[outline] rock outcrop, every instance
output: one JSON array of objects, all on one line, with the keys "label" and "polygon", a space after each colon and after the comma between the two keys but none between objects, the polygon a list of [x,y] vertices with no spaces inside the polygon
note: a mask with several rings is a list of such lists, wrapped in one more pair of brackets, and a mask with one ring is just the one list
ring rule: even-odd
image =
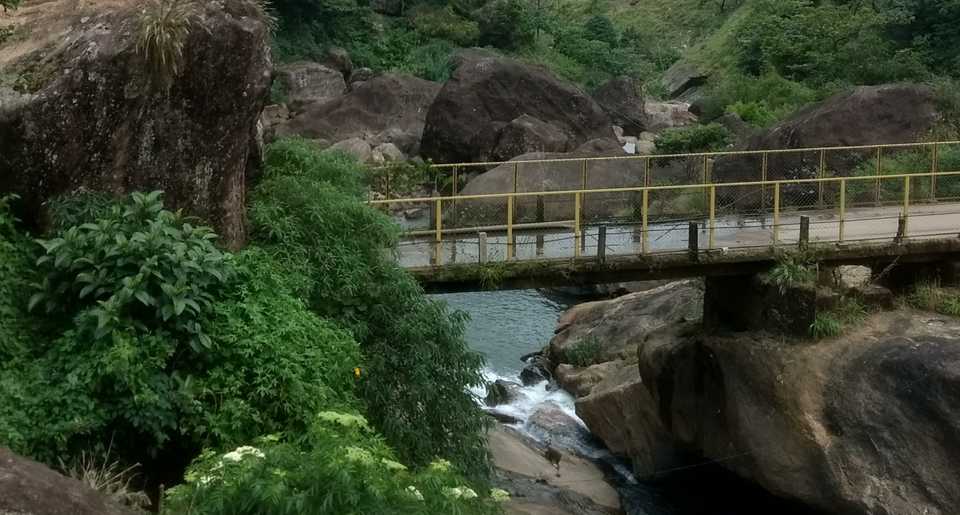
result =
[{"label": "rock outcrop", "polygon": [[[567,139],[565,151],[569,151],[590,140],[601,138],[613,138],[612,123],[604,111],[594,100],[571,84],[561,80],[543,68],[475,51],[467,51],[456,57],[459,65],[438,95],[427,115],[423,138],[422,155],[439,163],[454,162],[489,161],[499,141],[503,128],[522,115],[526,115],[539,121],[556,127]],[[526,148],[523,152],[540,151],[543,148]]]},{"label": "rock outcrop", "polygon": [[699,118],[690,111],[690,103],[675,101],[668,102],[645,102],[644,109],[646,124],[646,130],[651,132],[658,133],[664,130],[684,127],[695,124]]},{"label": "rock outcrop", "polygon": [[[761,331],[733,332],[705,331],[695,322],[665,325],[639,339],[627,334],[618,318],[611,320],[605,339],[611,348],[635,348],[633,358],[617,353],[616,359],[579,370],[558,366],[556,378],[577,393],[577,414],[614,451],[631,457],[639,475],[651,474],[667,466],[680,466],[684,454],[710,459],[782,497],[795,499],[830,513],[846,515],[903,514],[947,515],[960,505],[960,491],[954,479],[960,474],[960,325],[960,319],[903,309],[875,314],[843,336],[820,341]],[[590,319],[591,312],[602,311],[603,304],[582,307],[570,314],[566,331],[595,331],[605,322]],[[629,312],[619,316],[630,321]]]},{"label": "rock outcrop", "polygon": [[[738,150],[752,150],[865,145],[922,141],[940,120],[935,91],[927,86],[911,84],[893,84],[889,85],[859,87],[807,107],[772,127],[750,137]],[[819,153],[771,154],[768,166],[770,179],[813,177],[819,167]],[[714,176],[720,182],[759,179],[760,156],[719,158],[714,165]],[[846,175],[866,157],[876,155],[871,151],[847,151],[826,153],[827,169],[834,175]]]},{"label": "rock outcrop", "polygon": [[21,94],[0,104],[0,192],[16,192],[24,199],[26,220],[39,220],[43,203],[52,197],[82,189],[120,194],[136,190],[164,190],[166,203],[213,224],[227,244],[238,247],[244,240],[244,180],[250,154],[256,155],[256,125],[270,86],[269,31],[253,1],[237,0],[201,3],[185,46],[181,70],[166,90],[153,79],[148,65],[135,49],[141,5],[131,0],[79,4],[62,0],[26,4],[10,17],[29,37],[5,43],[0,56],[0,70],[21,77]]},{"label": "rock outcrop", "polygon": [[333,143],[353,138],[362,138],[375,146],[385,143],[392,143],[408,156],[418,154],[427,112],[441,88],[440,84],[403,74],[388,73],[354,84],[351,92],[328,102],[312,104],[285,123],[275,128],[278,136],[295,135],[310,139],[318,139]]},{"label": "rock outcrop", "polygon": [[289,108],[295,112],[299,111],[309,104],[326,102],[342,96],[347,90],[347,85],[342,72],[318,63],[304,61],[279,66],[276,71],[277,80],[279,80],[286,95]]},{"label": "rock outcrop", "polygon": [[636,137],[646,130],[646,120],[645,103],[641,84],[635,79],[628,77],[617,77],[600,86],[592,95],[608,115],[614,124],[623,129],[623,135]]},{"label": "rock outcrop", "polygon": [[661,80],[670,98],[675,98],[680,96],[692,89],[702,86],[709,79],[709,74],[696,65],[686,61],[680,60],[675,63],[665,71]]},{"label": "rock outcrop", "polygon": [[14,515],[130,515],[131,512],[119,506],[79,481],[62,475],[42,464],[19,456],[0,446],[0,513]]},{"label": "rock outcrop", "polygon": [[[625,152],[616,139],[591,140],[570,153],[553,153],[535,152],[524,154],[479,175],[470,181],[462,191],[463,195],[513,192],[515,171],[517,178],[517,191],[562,191],[582,188],[582,163],[578,161],[524,164],[524,161],[566,158],[612,156],[626,156]],[[597,189],[635,186],[642,183],[644,168],[641,160],[600,160],[588,162],[586,178],[587,187]],[[582,209],[587,217],[608,216],[630,212],[637,204],[631,194],[609,194],[602,198],[586,196]],[[492,199],[464,202],[460,204],[461,214],[477,220],[502,220],[504,209],[504,200]],[[550,198],[544,201],[543,220],[570,220],[573,216],[573,197],[563,196]],[[538,217],[537,200],[533,197],[517,198],[515,216],[518,221],[536,221]]]}]

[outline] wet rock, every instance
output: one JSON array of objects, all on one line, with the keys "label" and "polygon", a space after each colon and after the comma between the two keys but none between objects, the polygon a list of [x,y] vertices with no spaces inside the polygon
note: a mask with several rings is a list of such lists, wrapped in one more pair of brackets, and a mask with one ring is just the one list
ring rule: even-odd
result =
[{"label": "wet rock", "polygon": [[19,456],[0,446],[0,513],[12,515],[131,515],[131,512],[115,504],[101,494],[79,481],[62,475],[42,464]]},{"label": "wet rock", "polygon": [[549,361],[544,355],[537,355],[525,361],[525,365],[521,370],[520,377],[524,386],[531,386],[542,382],[551,380],[552,378],[550,371],[551,366]]},{"label": "wet rock", "polygon": [[[137,9],[128,9],[125,2],[73,2],[49,0],[42,9],[18,11],[17,20],[29,24],[44,12],[61,13],[54,19],[62,36],[49,46],[31,39],[6,44],[0,56],[0,69],[9,74],[33,74],[32,93],[0,106],[0,191],[21,195],[25,221],[42,220],[45,201],[62,194],[83,190],[122,194],[133,191],[164,190],[167,207],[199,218],[215,227],[226,245],[236,249],[245,242],[245,177],[252,156],[256,156],[258,118],[269,95],[271,71],[268,28],[249,1],[231,0],[198,3],[202,12],[184,47],[182,71],[168,91],[147,76],[139,59],[135,59]],[[21,56],[10,50],[16,46],[40,48]]]},{"label": "wet rock", "polygon": [[515,401],[523,395],[519,390],[522,385],[501,379],[498,379],[488,386],[485,402],[487,406],[496,406],[504,404],[509,404]]},{"label": "wet rock", "polygon": [[578,398],[588,396],[593,388],[607,377],[611,371],[618,367],[618,362],[610,362],[598,363],[585,368],[580,368],[567,364],[561,364],[557,366],[555,373],[558,383],[565,390]]},{"label": "wet rock", "polygon": [[644,109],[645,103],[642,90],[642,86],[638,80],[628,77],[617,77],[601,85],[592,95],[611,119],[614,124],[621,128],[621,135],[637,136],[646,129],[646,113]]},{"label": "wet rock", "polygon": [[289,107],[295,112],[299,112],[309,104],[326,102],[338,98],[347,92],[346,83],[341,72],[318,63],[304,61],[282,65],[276,69],[276,73],[287,94]]},{"label": "wet rock", "polygon": [[529,438],[510,428],[496,427],[488,435],[488,445],[495,470],[493,482],[496,487],[508,490],[512,499],[503,506],[506,514],[543,515],[606,515],[619,512],[620,506],[618,493],[605,481],[604,472],[589,461],[572,454],[565,453],[561,460],[560,476],[556,477],[556,471],[543,455],[543,449]]},{"label": "wet rock", "polygon": [[485,408],[483,411],[499,422],[503,424],[509,425],[513,425],[522,423],[522,420],[514,416],[499,410],[495,409]]},{"label": "wet rock", "polygon": [[456,162],[489,161],[500,138],[501,129],[512,121],[525,114],[542,122],[556,127],[569,141],[565,150],[570,150],[590,140],[600,138],[613,138],[610,119],[598,104],[574,85],[558,78],[544,68],[501,57],[490,56],[482,52],[461,52],[457,59],[460,64],[438,94],[427,115],[423,137],[422,154],[436,162]]},{"label": "wet rock", "polygon": [[588,448],[595,439],[584,425],[568,414],[557,404],[549,402],[540,406],[531,414],[526,423],[526,429],[539,438],[552,441],[553,447],[564,449],[570,452],[578,452],[582,449]]}]

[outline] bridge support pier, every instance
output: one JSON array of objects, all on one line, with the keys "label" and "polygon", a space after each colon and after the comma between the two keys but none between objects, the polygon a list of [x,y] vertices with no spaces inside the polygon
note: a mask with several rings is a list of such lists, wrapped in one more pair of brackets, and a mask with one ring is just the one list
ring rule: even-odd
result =
[{"label": "bridge support pier", "polygon": [[918,282],[933,282],[943,286],[955,286],[960,285],[960,261],[939,261],[927,263],[895,263],[891,265],[876,265],[871,267],[873,276],[878,278],[880,283],[896,293],[908,293]]},{"label": "bridge support pier", "polygon": [[749,275],[709,276],[705,279],[703,325],[709,331],[730,331],[737,332],[753,330],[766,330],[801,335],[806,335],[816,315],[817,298],[815,288],[790,288],[785,292],[781,292],[777,286],[763,283],[757,274]]}]

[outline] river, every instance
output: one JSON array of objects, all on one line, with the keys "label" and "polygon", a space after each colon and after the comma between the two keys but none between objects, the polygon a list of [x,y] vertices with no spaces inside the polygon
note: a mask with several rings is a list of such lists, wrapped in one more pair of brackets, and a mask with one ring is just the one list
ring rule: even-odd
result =
[{"label": "river", "polygon": [[[706,464],[662,473],[654,481],[636,481],[629,474],[629,464],[612,458],[603,448],[580,448],[581,453],[601,459],[610,473],[611,483],[618,488],[627,515],[767,515],[773,513],[780,515],[818,515],[816,511],[777,498],[728,472],[716,464]],[[451,308],[463,311],[470,315],[466,333],[468,344],[486,357],[485,374],[489,380],[500,378],[518,382],[522,355],[541,349],[552,337],[558,316],[568,307],[567,303],[547,298],[533,290],[521,290],[433,295],[436,299],[445,301]],[[576,418],[573,397],[561,390],[548,391],[545,383],[523,388],[524,398],[503,409],[523,421],[542,404],[551,403],[558,405],[567,413]]]}]

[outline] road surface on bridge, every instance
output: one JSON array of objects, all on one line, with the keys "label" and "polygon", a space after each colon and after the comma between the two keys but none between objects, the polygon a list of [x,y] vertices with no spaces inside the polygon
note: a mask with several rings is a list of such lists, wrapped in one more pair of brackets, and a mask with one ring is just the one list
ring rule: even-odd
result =
[{"label": "road surface on bridge", "polygon": [[[474,235],[448,236],[438,244],[428,237],[401,241],[398,257],[400,266],[408,269],[439,268],[450,265],[480,263],[479,237]],[[715,224],[712,249],[720,251],[754,248],[768,250],[774,243],[773,216],[735,216],[717,217]],[[892,242],[897,234],[902,206],[850,208],[846,210],[843,225],[843,238],[844,243],[863,242]],[[571,227],[566,229],[515,231],[515,256],[509,263],[570,258],[575,256],[576,239]],[[907,232],[909,240],[956,237],[960,234],[960,202],[910,205]],[[784,212],[780,215],[776,244],[786,248],[795,246],[799,241],[801,215],[810,217],[810,243],[827,243],[840,241],[840,220],[836,209],[821,211]],[[666,223],[651,223],[648,227],[647,255],[686,251],[688,247],[688,229],[690,220],[699,223],[698,247],[702,250],[710,249],[709,223],[703,217]],[[637,255],[643,250],[643,232],[638,225],[608,225],[606,231],[606,257]],[[487,262],[507,262],[507,236],[502,233],[488,234]],[[599,225],[584,227],[580,256],[587,257],[597,255]],[[439,247],[440,260],[433,261]]]}]

